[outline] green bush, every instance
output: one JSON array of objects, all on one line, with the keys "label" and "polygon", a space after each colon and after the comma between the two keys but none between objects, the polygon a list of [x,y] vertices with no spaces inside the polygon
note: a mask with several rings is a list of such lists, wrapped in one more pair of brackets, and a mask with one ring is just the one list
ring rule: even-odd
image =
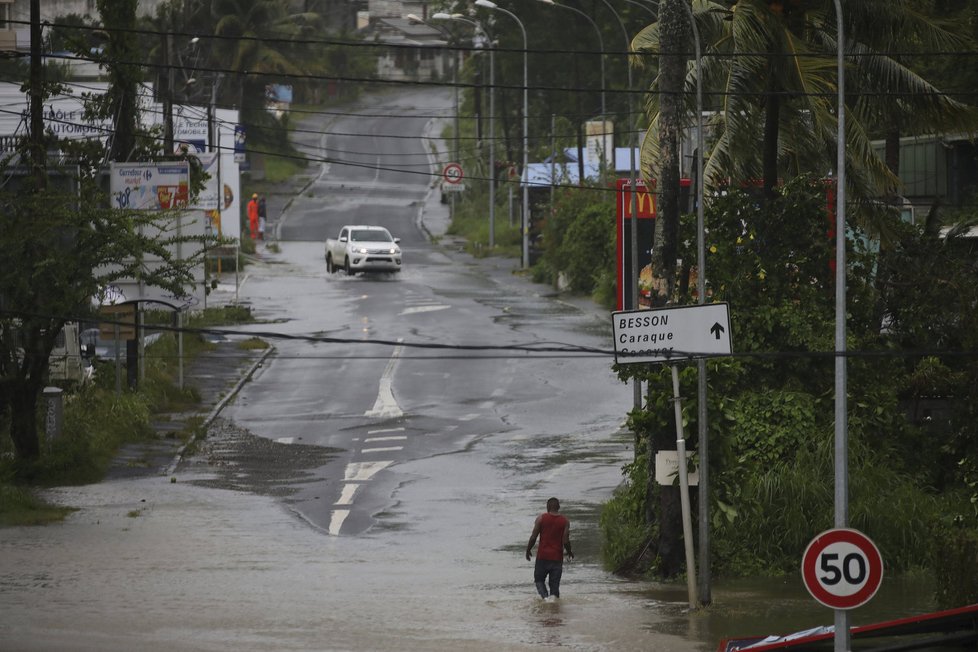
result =
[{"label": "green bush", "polygon": [[978,530],[957,526],[942,529],[937,532],[933,567],[936,573],[938,604],[943,608],[951,608],[969,604],[978,603],[978,575],[975,571],[978,566]]},{"label": "green bush", "polygon": [[644,510],[646,486],[645,481],[648,471],[647,456],[641,454],[635,462],[624,467],[625,480],[614,492],[612,497],[602,508],[599,521],[599,526],[603,537],[602,556],[605,567],[617,573],[638,574],[653,566],[655,560],[649,556],[650,544],[654,536],[654,528],[646,522]]}]

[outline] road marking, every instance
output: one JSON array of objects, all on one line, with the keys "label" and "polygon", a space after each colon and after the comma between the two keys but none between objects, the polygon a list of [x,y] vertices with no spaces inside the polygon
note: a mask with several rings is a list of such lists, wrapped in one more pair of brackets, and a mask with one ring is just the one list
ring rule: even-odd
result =
[{"label": "road marking", "polygon": [[383,417],[390,418],[399,417],[403,415],[402,411],[395,400],[392,389],[392,380],[394,369],[403,348],[399,344],[395,349],[387,366],[380,380],[378,395],[374,405],[372,409],[367,411],[364,416],[371,417]]},{"label": "road marking", "polygon": [[349,483],[349,484],[344,485],[340,497],[335,504],[338,505],[351,505],[353,501],[353,497],[360,485],[358,484]]},{"label": "road marking", "polygon": [[364,439],[364,442],[370,442],[393,441],[400,441],[407,440],[407,436],[402,435],[403,436],[372,437]]},{"label": "road marking", "polygon": [[408,307],[398,314],[400,316],[445,310],[450,308],[452,306],[440,304],[438,305],[425,305],[414,307]]},{"label": "road marking", "polygon": [[403,450],[403,447],[397,446],[395,447],[388,447],[368,448],[362,449],[362,453],[366,454],[368,453],[387,452],[398,451]]},{"label": "road marking", "polygon": [[332,513],[328,530],[329,534],[333,536],[338,536],[343,523],[350,513],[350,510],[344,509],[339,510],[334,510]]},{"label": "road marking", "polygon": [[391,432],[402,432],[406,429],[403,427],[399,427],[395,428],[377,429],[371,430],[367,430],[367,434],[370,435]]},{"label": "road marking", "polygon": [[278,438],[274,440],[276,443],[287,444],[292,444],[296,441],[294,437],[284,437],[282,438]]},{"label": "road marking", "polygon": [[392,461],[375,461],[373,462],[356,462],[348,464],[345,471],[344,482],[360,482],[370,480],[374,475],[393,463]]}]

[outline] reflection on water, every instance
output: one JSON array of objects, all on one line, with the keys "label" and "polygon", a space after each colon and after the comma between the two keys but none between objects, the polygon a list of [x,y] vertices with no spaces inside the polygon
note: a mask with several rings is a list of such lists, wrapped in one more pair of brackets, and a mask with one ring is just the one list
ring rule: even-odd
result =
[{"label": "reflection on water", "polygon": [[[712,593],[713,604],[706,608],[690,612],[686,602],[685,585],[654,585],[646,592],[656,612],[668,616],[654,627],[656,631],[701,642],[704,650],[713,650],[721,639],[755,635],[786,634],[821,625],[833,625],[834,612],[815,601],[803,587],[800,575],[786,578],[762,578],[715,582]],[[866,605],[851,612],[851,625],[857,626],[924,613],[937,609],[934,599],[934,587],[929,578],[918,575],[909,577],[885,577],[877,595]]]}]

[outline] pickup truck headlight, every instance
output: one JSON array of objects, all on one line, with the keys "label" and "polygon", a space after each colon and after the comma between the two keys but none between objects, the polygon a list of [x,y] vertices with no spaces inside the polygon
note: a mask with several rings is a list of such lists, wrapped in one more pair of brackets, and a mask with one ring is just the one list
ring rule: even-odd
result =
[{"label": "pickup truck headlight", "polygon": [[389,253],[393,255],[400,255],[400,251],[398,247],[394,247],[390,248]]},{"label": "pickup truck headlight", "polygon": [[367,248],[365,247],[355,247],[354,249],[354,253],[361,254],[367,254],[368,252]]}]

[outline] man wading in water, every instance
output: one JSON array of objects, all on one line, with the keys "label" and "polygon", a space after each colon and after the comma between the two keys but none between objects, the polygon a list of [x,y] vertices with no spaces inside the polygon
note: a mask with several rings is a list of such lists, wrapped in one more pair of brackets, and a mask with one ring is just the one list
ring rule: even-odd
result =
[{"label": "man wading in water", "polygon": [[534,571],[534,579],[538,592],[543,599],[548,599],[547,580],[549,576],[549,595],[551,600],[560,597],[559,588],[562,573],[563,551],[565,550],[570,559],[574,558],[569,537],[569,519],[559,513],[560,504],[557,498],[550,498],[547,502],[547,512],[537,517],[527,545],[525,557],[529,561],[538,536],[540,540]]}]

